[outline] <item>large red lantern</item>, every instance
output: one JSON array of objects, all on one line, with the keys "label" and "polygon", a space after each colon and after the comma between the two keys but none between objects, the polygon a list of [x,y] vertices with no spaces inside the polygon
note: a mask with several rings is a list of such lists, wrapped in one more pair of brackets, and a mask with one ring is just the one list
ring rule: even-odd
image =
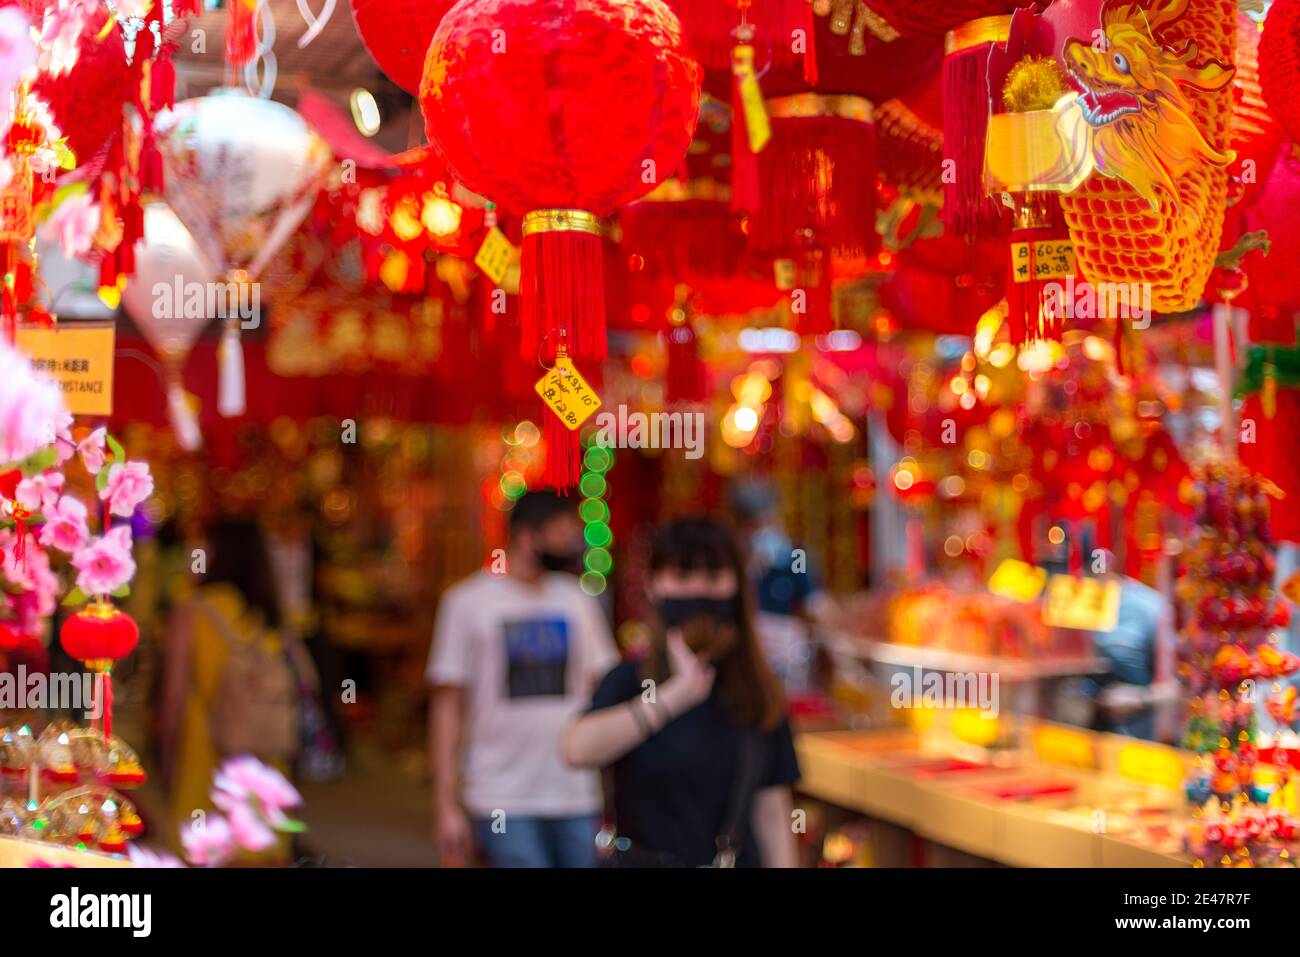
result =
[{"label": "large red lantern", "polygon": [[1276,0],[1268,13],[1258,47],[1259,79],[1264,98],[1273,116],[1293,140],[1300,140],[1300,0]]},{"label": "large red lantern", "polygon": [[[528,361],[553,358],[561,344],[575,361],[603,360],[606,353],[600,217],[644,195],[676,171],[691,140],[699,113],[701,70],[684,52],[681,25],[663,0],[463,0],[446,14],[429,48],[419,96],[429,139],[459,181],[523,219],[521,274],[521,355]],[[577,435],[552,432],[559,419],[546,411],[547,432],[564,442],[548,443],[547,481],[558,486],[572,484],[578,476]]]},{"label": "large red lantern", "polygon": [[352,13],[355,26],[368,52],[388,77],[408,92],[418,93],[427,51],[433,36],[445,13],[455,4],[456,0],[352,0]]}]

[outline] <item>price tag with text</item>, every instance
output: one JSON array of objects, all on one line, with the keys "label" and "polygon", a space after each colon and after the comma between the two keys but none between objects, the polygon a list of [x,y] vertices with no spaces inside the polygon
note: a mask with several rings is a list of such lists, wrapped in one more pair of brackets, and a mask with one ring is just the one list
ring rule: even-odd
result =
[{"label": "price tag with text", "polygon": [[1121,587],[1117,580],[1080,577],[1062,574],[1049,576],[1042,612],[1043,624],[1055,627],[1103,633],[1113,631],[1118,621]]},{"label": "price tag with text", "polygon": [[493,226],[488,232],[474,258],[475,264],[496,286],[500,287],[509,269],[514,252],[514,247],[497,226]]},{"label": "price tag with text", "polygon": [[1019,284],[1037,280],[1063,279],[1076,274],[1076,262],[1072,243],[1068,240],[1038,240],[1040,241],[1012,243],[1011,247],[1014,281]]},{"label": "price tag with text", "polygon": [[567,428],[575,430],[600,407],[601,401],[589,384],[584,380],[567,355],[559,355],[555,365],[535,385],[537,393]]}]

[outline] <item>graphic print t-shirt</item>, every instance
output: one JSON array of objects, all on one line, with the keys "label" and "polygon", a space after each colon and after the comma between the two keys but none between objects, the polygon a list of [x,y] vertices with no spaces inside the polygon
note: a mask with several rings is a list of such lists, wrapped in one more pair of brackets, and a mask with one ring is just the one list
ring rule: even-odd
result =
[{"label": "graphic print t-shirt", "polygon": [[569,575],[549,574],[537,585],[481,572],[447,590],[441,601],[426,677],[430,685],[453,685],[465,688],[464,803],[473,815],[487,817],[500,810],[510,814],[553,817],[598,813],[601,803],[597,774],[566,768],[560,756],[560,737],[569,720],[587,704],[594,684],[619,660],[603,612]]}]

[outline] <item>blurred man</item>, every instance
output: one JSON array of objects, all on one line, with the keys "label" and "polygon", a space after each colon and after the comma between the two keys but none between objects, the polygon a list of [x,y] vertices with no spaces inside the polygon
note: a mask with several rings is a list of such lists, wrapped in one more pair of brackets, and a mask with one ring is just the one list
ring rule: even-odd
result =
[{"label": "blurred man", "polygon": [[502,560],[451,587],[441,599],[427,673],[432,692],[430,715],[430,755],[434,778],[434,833],[445,866],[464,864],[475,845],[490,865],[512,867],[578,867],[594,865],[601,796],[597,774],[567,768],[560,758],[560,736],[568,721],[588,704],[593,686],[619,660],[602,611],[568,571],[578,568],[583,547],[582,526],[573,503],[549,491],[525,493],[510,513],[510,545]]}]

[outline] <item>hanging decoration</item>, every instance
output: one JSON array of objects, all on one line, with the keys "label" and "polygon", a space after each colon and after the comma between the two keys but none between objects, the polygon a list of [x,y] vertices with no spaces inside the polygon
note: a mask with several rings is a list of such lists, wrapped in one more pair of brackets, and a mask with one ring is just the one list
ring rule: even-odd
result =
[{"label": "hanging decoration", "polygon": [[351,0],[352,17],[358,33],[367,50],[386,76],[408,92],[418,95],[428,49],[437,28],[447,11],[455,4],[455,0]]},{"label": "hanging decoration", "polygon": [[1258,49],[1260,87],[1265,101],[1271,114],[1293,142],[1300,142],[1300,0],[1274,0],[1266,18]]},{"label": "hanging decoration", "polygon": [[[562,340],[573,362],[603,361],[606,353],[600,217],[645,194],[676,171],[693,134],[699,110],[701,69],[685,54],[680,24],[662,0],[648,0],[633,7],[607,0],[546,0],[525,4],[496,0],[465,0],[446,14],[431,43],[419,95],[427,136],[460,183],[523,219],[520,354],[528,361],[552,361]],[[547,482],[563,488],[576,482],[577,434],[557,434],[552,426],[548,434],[568,447],[568,453],[548,456]]]},{"label": "hanging decoration", "polygon": [[224,417],[243,415],[246,405],[238,304],[251,304],[259,275],[308,213],[326,177],[331,154],[323,140],[289,107],[234,89],[221,89],[201,98],[184,101],[159,116],[156,125],[159,149],[167,169],[166,200],[201,248],[217,274],[223,276],[232,294],[226,305],[219,361],[221,371],[218,407]]},{"label": "hanging decoration", "polygon": [[203,444],[198,422],[182,383],[182,374],[186,359],[210,317],[207,289],[211,288],[212,268],[189,232],[167,205],[156,201],[145,208],[145,239],[136,249],[136,272],[125,286],[122,305],[162,361],[168,415],[178,443],[183,450],[194,451]]}]

